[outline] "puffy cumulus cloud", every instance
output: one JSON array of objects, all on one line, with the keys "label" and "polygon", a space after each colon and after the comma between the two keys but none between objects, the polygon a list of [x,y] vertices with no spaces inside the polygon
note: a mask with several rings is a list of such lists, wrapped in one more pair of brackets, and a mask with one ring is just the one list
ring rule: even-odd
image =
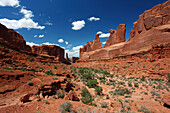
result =
[{"label": "puffy cumulus cloud", "polygon": [[[27,28],[28,30],[32,28],[37,29],[41,29],[41,30],[45,28],[45,26],[41,26],[37,23],[39,22],[34,22],[32,18],[33,16],[34,18],[33,12],[30,10],[25,9],[25,7],[23,6],[20,11],[20,13],[24,15],[21,19],[17,20],[12,20],[5,18],[0,19],[0,23],[1,23],[7,27],[11,29],[16,29]],[[10,4],[14,4],[15,2],[15,5],[10,5],[11,6],[17,6],[19,5],[19,1],[17,0],[0,0],[0,6],[10,6],[8,5]],[[7,5],[2,5],[2,4],[6,4]]]},{"label": "puffy cumulus cloud", "polygon": [[65,41],[65,44],[68,45],[68,43],[69,42]]},{"label": "puffy cumulus cloud", "polygon": [[110,35],[110,33],[102,33],[98,36],[101,38],[109,37]]},{"label": "puffy cumulus cloud", "polygon": [[105,44],[107,42],[102,42],[102,44]]},{"label": "puffy cumulus cloud", "polygon": [[34,35],[34,37],[37,37],[37,35]]},{"label": "puffy cumulus cloud", "polygon": [[49,25],[49,26],[53,25],[53,24],[47,21],[45,24],[45,25]]},{"label": "puffy cumulus cloud", "polygon": [[18,7],[20,6],[19,1],[20,0],[0,0],[0,6],[6,7],[5,6]]},{"label": "puffy cumulus cloud", "polygon": [[85,21],[83,20],[79,21],[72,22],[73,27],[71,28],[74,30],[78,30],[82,29],[85,25]]},{"label": "puffy cumulus cloud", "polygon": [[20,13],[24,14],[24,18],[29,18],[34,17],[34,16],[31,10],[28,10],[24,8],[26,7],[22,7],[20,11]]},{"label": "puffy cumulus cloud", "polygon": [[39,39],[40,38],[44,37],[44,35],[39,35]]},{"label": "puffy cumulus cloud", "polygon": [[100,31],[98,31],[97,34],[102,34],[102,32]]},{"label": "puffy cumulus cloud", "polygon": [[70,58],[73,57],[78,57],[79,55],[79,49],[84,46],[81,45],[79,46],[74,47],[70,50],[65,50],[65,55],[67,52]]},{"label": "puffy cumulus cloud", "polygon": [[96,21],[100,20],[100,18],[92,17],[88,18],[89,21]]},{"label": "puffy cumulus cloud", "polygon": [[4,18],[5,19],[0,19],[0,23],[1,23],[7,27],[7,28],[14,29],[26,28],[29,29],[33,28],[36,29],[41,29],[41,30],[45,28],[45,26],[41,26],[37,24],[39,23],[33,21],[33,20],[29,18],[27,19],[28,18],[23,18],[19,20],[11,20]]},{"label": "puffy cumulus cloud", "polygon": [[58,41],[59,43],[63,43],[65,41],[63,39],[59,39]]},{"label": "puffy cumulus cloud", "polygon": [[27,45],[31,46],[35,45],[39,45],[33,42],[26,42]]}]

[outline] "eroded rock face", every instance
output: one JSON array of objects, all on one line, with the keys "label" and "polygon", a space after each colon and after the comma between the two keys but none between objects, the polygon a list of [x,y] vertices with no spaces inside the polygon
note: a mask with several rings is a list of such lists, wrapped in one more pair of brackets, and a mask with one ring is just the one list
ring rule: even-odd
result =
[{"label": "eroded rock face", "polygon": [[125,40],[126,25],[124,24],[120,24],[117,29],[115,35],[114,43],[118,43],[126,41]]},{"label": "eroded rock face", "polygon": [[95,40],[93,42],[91,46],[91,49],[92,51],[98,49],[102,48],[102,46],[99,38],[99,34],[96,34]]},{"label": "eroded rock face", "polygon": [[95,40],[93,41],[86,42],[88,43],[81,48],[80,49],[80,56],[79,56],[80,58],[82,53],[83,54],[85,52],[95,51],[94,50],[102,48],[102,46],[99,38],[99,34],[96,34]]},{"label": "eroded rock face", "polygon": [[32,46],[32,52],[37,54],[40,55],[44,55],[55,56],[59,61],[63,61],[64,59],[64,49],[58,46],[54,45],[47,45],[35,46],[36,45]]},{"label": "eroded rock face", "polygon": [[132,38],[138,35],[142,32],[146,32],[145,31],[150,29],[154,27],[159,27],[157,26],[168,24],[168,23],[170,20],[170,1],[168,1],[162,4],[159,4],[154,7],[151,9],[146,11],[142,14],[140,15],[138,20],[135,22],[134,22],[133,26],[133,30],[131,30],[131,38]]},{"label": "eroded rock face", "polygon": [[8,47],[11,48],[15,49],[20,50],[31,52],[31,47],[27,45],[26,46],[26,42],[21,35],[16,32],[12,29],[9,29],[0,23],[0,44]]},{"label": "eroded rock face", "polygon": [[115,30],[111,29],[110,31],[110,35],[104,46],[105,47],[107,47],[114,44],[114,40]]},{"label": "eroded rock face", "polygon": [[112,29],[110,31],[110,35],[107,41],[106,42],[106,43],[104,47],[107,47],[117,43],[124,42],[125,40],[125,39],[126,25],[124,24],[120,24],[117,29],[116,31]]},{"label": "eroded rock face", "polygon": [[[125,37],[126,26],[124,24],[120,24],[117,30],[116,31],[112,29],[110,30],[110,34],[109,38],[106,42],[104,48],[98,49],[92,51],[86,52],[88,51],[81,51],[80,53],[80,57],[79,61],[100,60],[112,59],[116,57],[123,56],[125,56],[139,53],[144,51],[148,51],[151,50],[154,45],[159,45],[165,43],[170,43],[170,1],[158,5],[149,10],[145,11],[143,14],[139,15],[139,19],[135,22],[133,24],[133,28],[130,33],[131,35],[130,39],[129,39],[125,42],[124,43]],[[169,49],[165,48],[158,48],[158,53],[162,54],[165,52],[167,55]],[[157,52],[153,59],[158,59],[159,57],[163,58],[165,56],[157,56]]]}]

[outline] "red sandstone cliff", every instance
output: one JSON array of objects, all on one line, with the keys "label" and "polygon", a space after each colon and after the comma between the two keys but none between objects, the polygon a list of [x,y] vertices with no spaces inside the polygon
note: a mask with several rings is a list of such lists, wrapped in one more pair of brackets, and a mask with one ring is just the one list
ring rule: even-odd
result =
[{"label": "red sandstone cliff", "polygon": [[106,42],[106,43],[104,47],[107,47],[117,43],[124,42],[125,40],[125,39],[126,25],[124,24],[120,24],[117,29],[116,31],[112,29],[110,31],[110,35],[107,41]]},{"label": "red sandstone cliff", "polygon": [[130,33],[131,34],[131,38],[130,39],[138,35],[142,32],[146,32],[145,31],[150,29],[154,27],[157,27],[161,25],[165,25],[168,24],[168,23],[170,19],[170,1],[168,1],[162,4],[159,4],[152,8],[152,9],[144,11],[144,13],[140,15],[139,14],[139,18],[135,23],[134,21],[133,28]]},{"label": "red sandstone cliff", "polygon": [[[106,43],[104,48],[99,49],[92,51],[81,51],[82,47],[80,50],[80,61],[96,60],[107,59],[112,59],[113,57],[129,55],[139,53],[143,51],[147,51],[151,49],[154,45],[165,43],[170,43],[170,1],[168,1],[166,2],[158,5],[149,10],[145,11],[144,13],[140,15],[138,20],[133,24],[133,30],[131,30],[131,36],[129,40],[125,42],[123,42],[124,36],[124,31],[126,30],[125,26],[118,28],[117,31],[111,30],[110,31],[110,36]],[[120,30],[118,38],[116,36],[116,32],[118,31]]]},{"label": "red sandstone cliff", "polygon": [[11,48],[15,49],[20,50],[31,52],[31,47],[27,45],[26,46],[26,42],[21,35],[16,32],[12,29],[9,29],[0,23],[0,45],[3,45],[8,47]]},{"label": "red sandstone cliff", "polygon": [[32,52],[39,55],[52,56],[56,57],[58,61],[64,61],[64,49],[58,46],[54,45],[45,45],[35,46],[36,45],[32,46]]}]

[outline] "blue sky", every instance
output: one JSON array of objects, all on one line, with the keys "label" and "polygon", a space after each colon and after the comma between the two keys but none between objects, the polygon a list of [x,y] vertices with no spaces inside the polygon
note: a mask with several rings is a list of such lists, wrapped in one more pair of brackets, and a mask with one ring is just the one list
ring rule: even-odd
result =
[{"label": "blue sky", "polygon": [[126,32],[126,41],[130,36],[130,31],[133,27],[133,22],[135,22],[140,14],[158,4],[163,4],[166,0],[0,0],[0,22],[8,27],[13,29],[22,35],[26,41],[30,45],[35,45],[46,44],[48,45],[53,44],[58,45],[65,48],[65,52],[69,53],[69,57],[75,56],[79,56],[79,48],[86,44],[89,40],[90,41],[94,40],[96,33],[100,31],[100,39],[104,47],[104,43],[108,38],[110,29],[114,29],[116,30],[119,24],[126,24],[127,29]]}]

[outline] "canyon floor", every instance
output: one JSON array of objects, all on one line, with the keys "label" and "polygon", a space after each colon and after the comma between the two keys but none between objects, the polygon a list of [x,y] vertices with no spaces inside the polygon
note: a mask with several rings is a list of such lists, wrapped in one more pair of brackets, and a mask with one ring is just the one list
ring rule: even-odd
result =
[{"label": "canyon floor", "polygon": [[131,113],[135,112],[154,113],[166,113],[170,112],[170,101],[169,103],[170,95],[169,91],[170,89],[170,60],[168,57],[162,58],[152,59],[153,53],[149,52],[125,57],[120,57],[105,61],[77,62],[70,65],[53,61],[50,57],[39,56],[32,54],[14,50],[0,45],[0,109],[1,113],[65,113],[69,112],[74,113]]}]

